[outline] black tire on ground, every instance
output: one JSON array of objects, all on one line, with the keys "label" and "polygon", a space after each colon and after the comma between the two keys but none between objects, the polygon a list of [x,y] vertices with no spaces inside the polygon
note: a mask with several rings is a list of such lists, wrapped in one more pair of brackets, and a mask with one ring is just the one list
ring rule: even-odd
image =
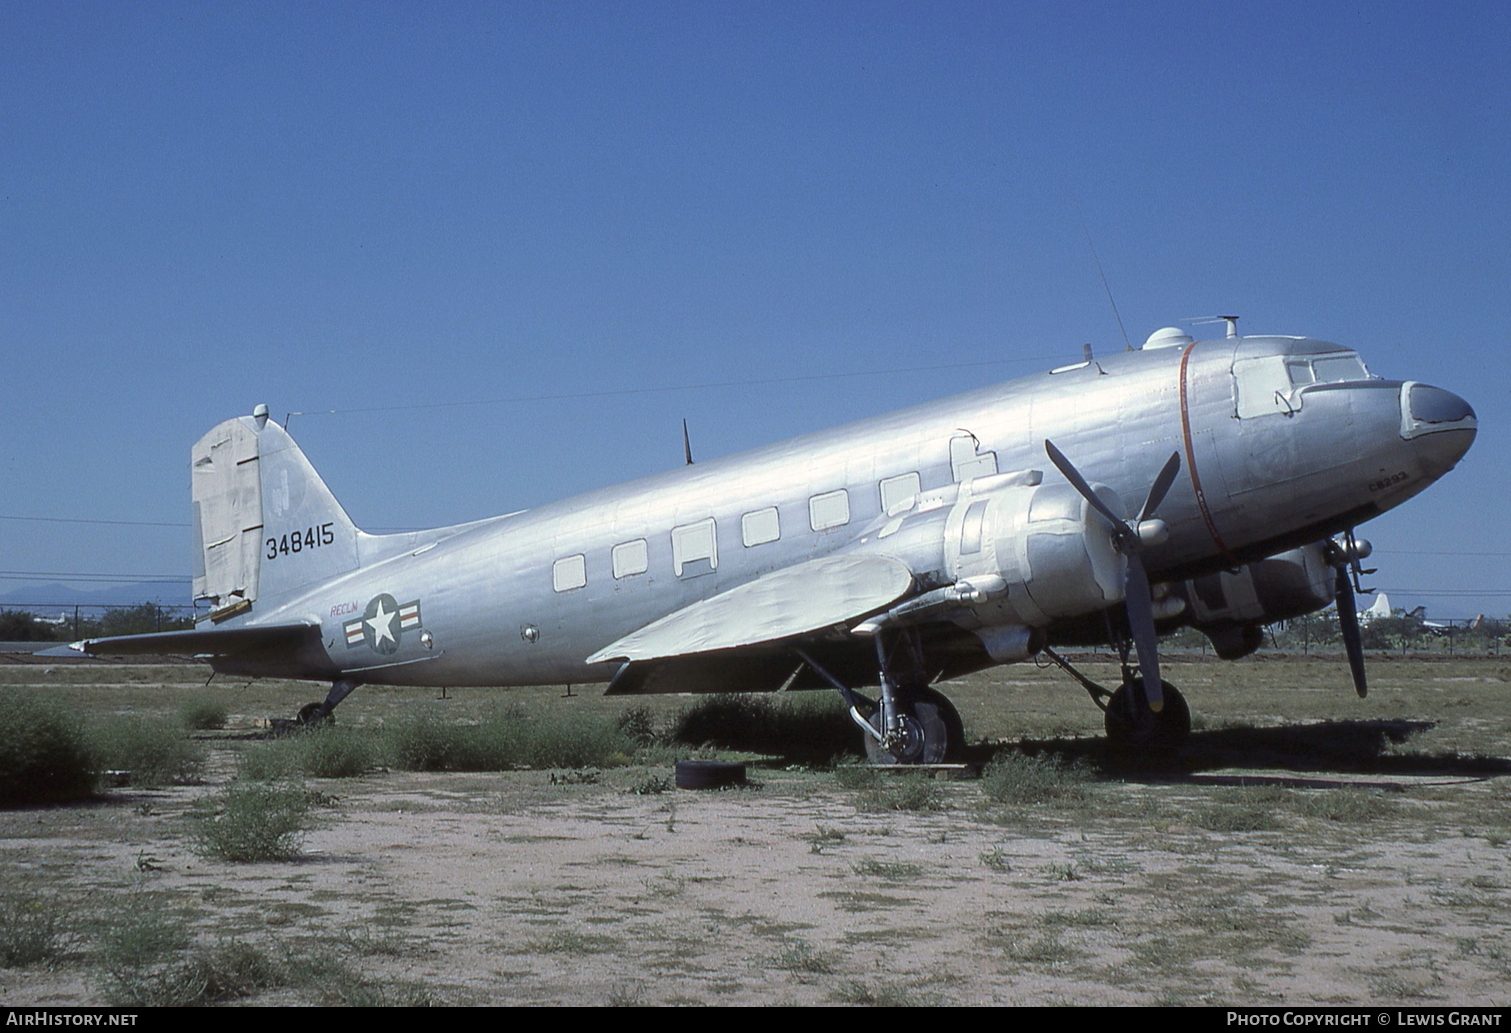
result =
[{"label": "black tire on ground", "polygon": [[[908,734],[906,742],[896,750],[885,750],[869,735],[864,737],[868,762],[877,765],[958,763],[963,759],[965,742],[963,724],[958,712],[948,698],[936,690],[927,688],[910,691],[904,698],[904,723]],[[881,731],[881,709],[879,706],[869,720],[873,727]]]},{"label": "black tire on ground", "polygon": [[678,789],[719,789],[746,784],[746,765],[742,763],[700,760],[677,761],[675,768],[675,784]]},{"label": "black tire on ground", "polygon": [[1182,694],[1170,683],[1162,680],[1164,707],[1159,713],[1149,711],[1144,699],[1142,679],[1137,677],[1114,692],[1105,711],[1104,725],[1110,745],[1125,749],[1174,749],[1183,744],[1189,736],[1191,728],[1190,709]]}]

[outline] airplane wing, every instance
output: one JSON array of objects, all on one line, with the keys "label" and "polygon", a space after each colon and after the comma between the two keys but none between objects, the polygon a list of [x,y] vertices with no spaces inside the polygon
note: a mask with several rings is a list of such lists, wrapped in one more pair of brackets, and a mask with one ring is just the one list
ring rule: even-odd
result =
[{"label": "airplane wing", "polygon": [[658,619],[588,657],[586,662],[663,660],[740,649],[811,633],[872,613],[897,601],[913,586],[912,570],[901,561],[888,556],[850,554],[824,557],[779,569]]},{"label": "airplane wing", "polygon": [[318,648],[320,644],[320,627],[311,621],[276,625],[162,632],[86,640],[74,643],[57,652],[59,656],[80,653],[92,656],[128,655],[189,655],[240,660],[286,660],[294,657],[312,645]]}]

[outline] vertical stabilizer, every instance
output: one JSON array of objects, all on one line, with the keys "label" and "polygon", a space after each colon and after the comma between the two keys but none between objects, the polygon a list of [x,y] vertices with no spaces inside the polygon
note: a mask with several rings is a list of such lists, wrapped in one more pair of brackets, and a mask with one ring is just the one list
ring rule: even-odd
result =
[{"label": "vertical stabilizer", "polygon": [[193,588],[195,600],[210,603],[212,619],[220,620],[285,599],[300,589],[333,578],[358,567],[357,529],[290,436],[259,407],[255,416],[230,419],[210,431],[192,448],[191,487],[197,545]]}]

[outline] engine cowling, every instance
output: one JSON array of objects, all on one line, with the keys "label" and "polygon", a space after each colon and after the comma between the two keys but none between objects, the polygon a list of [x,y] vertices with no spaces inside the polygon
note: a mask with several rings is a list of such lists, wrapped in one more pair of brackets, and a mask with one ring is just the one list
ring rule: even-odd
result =
[{"label": "engine cowling", "polygon": [[[957,585],[979,586],[981,598],[971,602],[971,609],[982,627],[1009,625],[1043,627],[1055,619],[1100,611],[1123,601],[1126,559],[1114,546],[1107,523],[1070,484],[1019,484],[993,488],[988,477],[965,485],[945,525],[945,567]],[[1093,484],[1093,489],[1117,512],[1124,511],[1121,499],[1108,487]]]}]

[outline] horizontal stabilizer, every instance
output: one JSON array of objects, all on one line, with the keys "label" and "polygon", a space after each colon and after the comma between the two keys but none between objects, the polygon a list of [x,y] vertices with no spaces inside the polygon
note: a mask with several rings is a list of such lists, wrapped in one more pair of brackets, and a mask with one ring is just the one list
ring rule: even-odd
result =
[{"label": "horizontal stabilizer", "polygon": [[318,623],[302,623],[163,632],[86,640],[70,644],[70,649],[92,656],[135,655],[186,655],[243,659],[282,659],[292,657],[308,644],[319,646],[320,629]]},{"label": "horizontal stabilizer", "polygon": [[892,557],[853,554],[824,557],[778,570],[677,611],[630,634],[587,658],[588,664],[614,660],[640,661],[734,649],[798,636],[848,622],[892,604],[909,590],[914,579],[907,565]]}]

